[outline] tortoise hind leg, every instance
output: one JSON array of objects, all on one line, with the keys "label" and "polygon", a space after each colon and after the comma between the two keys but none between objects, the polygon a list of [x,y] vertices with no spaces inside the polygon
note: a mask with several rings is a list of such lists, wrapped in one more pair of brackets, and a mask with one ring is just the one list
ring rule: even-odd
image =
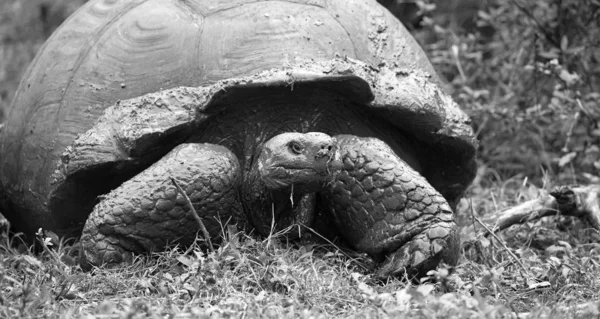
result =
[{"label": "tortoise hind leg", "polygon": [[224,147],[210,144],[182,144],[144,171],[137,175],[103,197],[93,210],[85,224],[81,239],[82,249],[81,261],[82,267],[87,268],[91,265],[114,264],[130,260],[133,253],[141,253],[160,250],[169,244],[191,244],[199,228],[198,224],[187,207],[184,199],[171,182],[170,177],[175,178],[191,200],[211,236],[216,238],[221,232],[222,226],[231,219],[236,219],[236,214],[241,214],[241,205],[238,198],[237,191],[241,177],[239,162],[233,153]]},{"label": "tortoise hind leg", "polygon": [[329,189],[324,194],[340,232],[356,248],[375,257],[388,255],[376,275],[381,278],[393,275],[420,275],[433,268],[442,260],[453,265],[457,262],[459,250],[458,237],[452,211],[445,199],[428,183],[426,179],[397,156],[387,144],[375,138],[363,138],[347,135],[335,136],[338,141],[342,169]]}]

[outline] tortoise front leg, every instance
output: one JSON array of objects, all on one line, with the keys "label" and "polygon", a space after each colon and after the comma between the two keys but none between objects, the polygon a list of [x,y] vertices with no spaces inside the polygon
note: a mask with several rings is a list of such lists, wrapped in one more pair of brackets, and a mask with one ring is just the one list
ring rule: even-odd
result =
[{"label": "tortoise front leg", "polygon": [[238,187],[241,179],[240,165],[234,154],[224,147],[210,144],[181,144],[160,160],[147,169],[104,196],[94,208],[85,225],[81,239],[82,249],[81,264],[85,267],[92,265],[113,264],[132,259],[132,253],[140,253],[161,250],[169,244],[190,244],[194,239],[199,227],[191,212],[187,207],[184,199],[171,182],[170,177],[175,178],[191,200],[211,236],[216,237],[222,233],[222,226],[241,212],[241,205],[238,198]]},{"label": "tortoise front leg", "polygon": [[381,278],[407,273],[411,276],[424,273],[429,270],[435,268],[441,260],[453,265],[457,262],[459,251],[459,241],[452,210],[446,200],[428,183],[426,179],[397,156],[387,144],[375,138],[363,138],[346,135],[335,136],[339,144],[340,159],[343,167],[328,191],[324,194],[332,211],[335,223],[345,238],[360,251],[366,252],[377,258],[382,255],[388,255],[376,275]]}]

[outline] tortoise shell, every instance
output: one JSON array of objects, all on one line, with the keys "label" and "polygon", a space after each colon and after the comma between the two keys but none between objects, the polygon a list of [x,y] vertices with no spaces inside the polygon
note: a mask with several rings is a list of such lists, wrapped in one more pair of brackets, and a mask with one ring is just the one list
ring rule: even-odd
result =
[{"label": "tortoise shell", "polygon": [[[27,232],[42,227],[66,233],[69,228],[79,228],[91,210],[94,199],[130,176],[103,175],[101,169],[84,184],[79,183],[76,176],[67,182],[80,188],[78,198],[65,198],[67,193],[57,191],[65,181],[53,177],[63,164],[63,156],[78,136],[92,128],[108,107],[120,101],[163,90],[179,87],[207,87],[231,79],[245,79],[261,74],[259,86],[286,85],[278,75],[264,76],[266,70],[282,70],[299,65],[316,72],[319,76],[308,76],[307,82],[336,76],[348,92],[363,98],[365,107],[380,115],[424,145],[419,158],[423,175],[452,203],[462,194],[474,176],[476,142],[467,116],[437,87],[438,79],[424,52],[400,22],[375,1],[361,0],[185,0],[92,0],[78,10],[49,38],[29,67],[11,104],[0,140],[0,206],[14,225]],[[358,62],[363,70],[344,77],[346,71],[338,68],[334,73],[324,67],[333,59]],[[227,83],[228,88],[247,85],[246,81],[233,81]],[[88,181],[110,179],[100,187]],[[362,78],[365,85],[358,85],[350,78]]]}]

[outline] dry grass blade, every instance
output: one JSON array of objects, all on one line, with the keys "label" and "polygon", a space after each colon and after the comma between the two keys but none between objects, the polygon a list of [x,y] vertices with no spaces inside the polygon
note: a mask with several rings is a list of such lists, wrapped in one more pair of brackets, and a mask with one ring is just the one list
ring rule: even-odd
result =
[{"label": "dry grass blade", "polygon": [[210,252],[214,252],[214,248],[211,241],[210,236],[205,226],[197,212],[194,208],[189,198],[185,192],[178,183],[175,178],[171,177],[169,178],[173,184],[177,189],[179,193],[183,196],[188,207],[191,211],[198,224],[203,235],[208,244]]},{"label": "dry grass blade", "polygon": [[364,270],[368,270],[369,269],[364,263],[360,262],[360,260],[350,255],[345,251],[337,245],[327,238],[320,234],[312,228],[303,224],[298,225],[308,230],[313,234],[318,237],[322,240],[326,242],[333,247],[347,258],[353,262],[358,266]]},{"label": "dry grass blade", "polygon": [[530,275],[529,274],[528,270],[518,257],[508,248],[504,241],[501,240],[493,231],[474,214],[473,210],[471,210],[472,216],[474,219],[476,221],[492,236],[499,242],[507,253],[516,261],[526,274]]}]

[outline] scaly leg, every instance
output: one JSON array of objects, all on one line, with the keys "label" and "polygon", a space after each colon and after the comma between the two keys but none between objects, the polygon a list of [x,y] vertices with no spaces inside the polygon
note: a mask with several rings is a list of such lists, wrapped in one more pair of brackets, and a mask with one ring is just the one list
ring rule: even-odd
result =
[{"label": "scaly leg", "polygon": [[192,242],[199,228],[192,211],[187,208],[185,200],[172,183],[170,177],[175,178],[191,200],[211,236],[218,237],[224,225],[231,219],[236,219],[236,214],[242,214],[237,192],[241,177],[240,166],[234,154],[224,147],[210,144],[181,144],[156,163],[105,196],[101,200],[94,208],[85,225],[81,239],[82,249],[82,266],[109,264],[114,264],[132,259],[132,254],[160,250],[169,244],[181,243],[188,244]]},{"label": "scaly leg", "polygon": [[406,273],[410,275],[423,274],[432,269],[441,261],[455,265],[459,252],[459,241],[452,210],[445,199],[428,183],[426,179],[397,156],[387,144],[375,138],[363,138],[347,135],[335,136],[339,144],[340,159],[343,167],[328,191],[323,194],[332,212],[336,224],[343,236],[357,249],[368,253],[375,257],[387,256],[376,275],[381,278]]}]

